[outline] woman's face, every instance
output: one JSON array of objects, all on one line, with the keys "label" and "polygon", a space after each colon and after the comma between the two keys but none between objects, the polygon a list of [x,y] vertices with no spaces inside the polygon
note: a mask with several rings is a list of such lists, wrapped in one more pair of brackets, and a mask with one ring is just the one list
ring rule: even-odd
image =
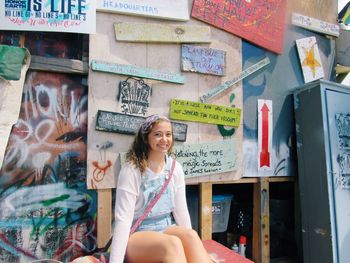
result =
[{"label": "woman's face", "polygon": [[148,136],[149,151],[152,151],[162,153],[167,153],[170,148],[172,145],[173,140],[172,135],[172,127],[170,122],[166,121],[162,121],[155,124],[152,129]]}]

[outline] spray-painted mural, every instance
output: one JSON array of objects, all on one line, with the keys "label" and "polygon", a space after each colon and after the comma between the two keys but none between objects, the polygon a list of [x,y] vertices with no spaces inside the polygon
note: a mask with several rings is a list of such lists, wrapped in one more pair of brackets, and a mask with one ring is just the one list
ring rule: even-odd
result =
[{"label": "spray-painted mural", "polygon": [[[299,64],[299,60],[295,40],[297,39],[315,35],[310,31],[292,26],[288,26],[285,34],[286,38],[284,46],[284,53],[280,55],[274,54],[247,42],[242,42],[242,52],[243,68],[246,68],[267,56],[271,62],[264,70],[247,77],[243,80],[244,126],[244,139],[243,143],[244,161],[244,177],[269,176],[292,176],[296,174],[296,158],[294,116],[292,90],[304,84],[302,72]],[[273,132],[271,158],[271,165],[272,169],[270,173],[262,173],[258,171],[258,120],[257,99],[263,99],[272,100],[273,106],[273,124],[272,128]],[[321,36],[315,36],[319,45],[322,62],[324,66],[326,79],[330,76],[330,66],[333,62],[331,49],[329,40]]]},{"label": "spray-painted mural", "polygon": [[78,256],[83,255],[94,249],[96,242],[95,220],[96,216],[96,197],[93,191],[86,191],[86,148],[87,126],[87,87],[82,85],[83,81],[82,76],[39,72],[28,72],[23,91],[20,115],[17,124],[13,127],[7,148],[5,153],[3,166],[0,173],[0,262],[27,262],[34,259],[45,258],[52,258],[61,260],[66,262]]}]

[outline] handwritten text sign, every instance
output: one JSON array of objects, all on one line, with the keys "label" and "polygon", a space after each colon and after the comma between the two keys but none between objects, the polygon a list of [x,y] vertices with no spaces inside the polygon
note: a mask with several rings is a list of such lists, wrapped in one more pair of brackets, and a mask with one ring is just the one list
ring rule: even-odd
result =
[{"label": "handwritten text sign", "polygon": [[241,113],[241,109],[215,105],[189,101],[184,100],[172,99],[171,101],[170,118],[173,119],[198,122],[237,127],[240,125]]},{"label": "handwritten text sign", "polygon": [[302,15],[297,13],[293,13],[292,16],[292,24],[298,26],[305,28],[309,30],[314,31],[321,33],[338,37],[340,33],[339,25],[330,23],[314,18]]},{"label": "handwritten text sign", "polygon": [[225,60],[226,52],[221,50],[214,49],[197,46],[191,45],[182,45],[181,64],[183,71],[189,71],[209,74],[218,75],[224,75],[225,67]]},{"label": "handwritten text sign", "polygon": [[192,25],[185,25],[155,24],[147,23],[125,22],[121,22],[114,25],[115,28],[116,40],[120,41],[137,42],[147,42],[170,43],[211,43],[210,27],[206,26]]},{"label": "handwritten text sign", "polygon": [[236,170],[237,168],[237,150],[236,141],[232,140],[225,140],[221,141],[196,144],[190,144],[178,145],[174,147],[174,152],[177,161],[181,163],[184,171],[185,177],[188,178],[231,171]]},{"label": "handwritten text sign", "polygon": [[[106,111],[98,110],[96,120],[96,125],[95,129],[101,131],[112,132],[126,134],[136,134],[140,126],[146,118],[145,117],[135,116]],[[185,124],[175,122],[171,122],[173,129],[174,139],[178,141],[186,141],[187,129],[187,125]]]},{"label": "handwritten text sign", "polygon": [[235,78],[231,80],[227,81],[223,84],[216,87],[212,89],[208,92],[200,97],[201,102],[206,102],[219,94],[238,82],[248,76],[267,65],[271,62],[270,61],[268,57],[267,57],[257,63],[246,69],[239,75]]},{"label": "handwritten text sign", "polygon": [[2,0],[0,3],[0,30],[29,31],[46,31],[63,32],[86,33],[88,34],[96,32],[96,4],[95,0],[77,0],[73,1],[57,0],[40,0],[35,1],[25,0]]},{"label": "handwritten text sign", "polygon": [[162,81],[175,83],[184,84],[185,79],[183,75],[176,73],[171,73],[160,71],[154,69],[135,67],[136,66],[118,64],[93,60],[92,59],[91,66],[91,70],[98,71],[123,75],[140,77],[149,79],[162,80]]},{"label": "handwritten text sign", "polygon": [[188,5],[187,0],[149,0],[145,1],[135,0],[97,0],[97,10],[105,12],[113,12],[131,15],[145,16],[150,17],[166,19],[185,21],[189,20]]},{"label": "handwritten text sign", "polygon": [[284,24],[286,7],[286,0],[247,1],[217,0],[193,0],[192,17],[198,19],[234,34],[262,47],[279,54],[282,53],[283,47]]}]

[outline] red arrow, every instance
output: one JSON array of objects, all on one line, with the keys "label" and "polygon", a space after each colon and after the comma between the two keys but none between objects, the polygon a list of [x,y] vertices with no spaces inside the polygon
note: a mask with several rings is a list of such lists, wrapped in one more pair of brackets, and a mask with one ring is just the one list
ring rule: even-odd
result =
[{"label": "red arrow", "polygon": [[269,141],[268,143],[269,135],[268,137],[269,131],[268,129],[269,125],[268,121],[269,119],[268,117],[269,109],[265,103],[261,109],[262,113],[262,148],[260,154],[260,167],[261,167],[265,166],[270,167],[270,154],[268,150],[268,149]]}]

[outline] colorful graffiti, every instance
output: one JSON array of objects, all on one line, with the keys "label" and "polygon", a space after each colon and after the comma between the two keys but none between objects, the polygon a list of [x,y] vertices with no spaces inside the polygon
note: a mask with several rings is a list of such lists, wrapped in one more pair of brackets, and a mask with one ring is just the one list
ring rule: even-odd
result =
[{"label": "colorful graffiti", "polygon": [[51,258],[67,262],[76,257],[86,254],[95,248],[96,240],[95,222],[96,218],[96,197],[94,192],[86,190],[86,148],[87,126],[87,87],[82,86],[82,76],[40,72],[28,72],[23,91],[20,115],[17,123],[12,129],[11,134],[4,157],[4,162],[0,172],[0,262],[27,262],[34,259]]}]

